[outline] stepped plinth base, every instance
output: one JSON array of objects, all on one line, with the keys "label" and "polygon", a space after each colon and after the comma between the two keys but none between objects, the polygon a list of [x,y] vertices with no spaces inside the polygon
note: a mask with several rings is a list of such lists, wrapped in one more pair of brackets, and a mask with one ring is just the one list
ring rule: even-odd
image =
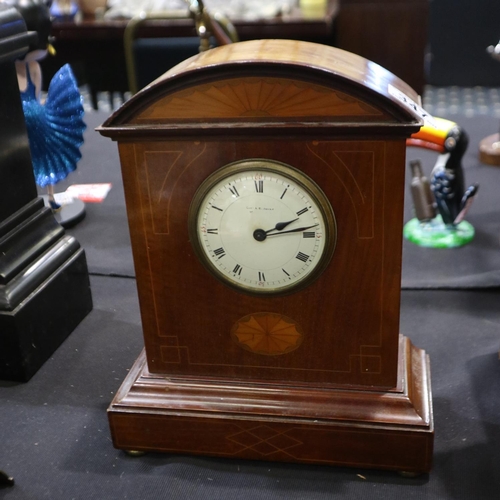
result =
[{"label": "stepped plinth base", "polygon": [[220,457],[373,468],[422,473],[430,470],[433,446],[433,422],[428,358],[423,350],[414,347],[408,339],[401,336],[399,356],[399,386],[391,390],[291,387],[274,383],[260,385],[232,380],[201,381],[194,378],[180,378],[148,373],[145,352],[139,357],[108,410],[114,446],[126,450],[205,455]]}]

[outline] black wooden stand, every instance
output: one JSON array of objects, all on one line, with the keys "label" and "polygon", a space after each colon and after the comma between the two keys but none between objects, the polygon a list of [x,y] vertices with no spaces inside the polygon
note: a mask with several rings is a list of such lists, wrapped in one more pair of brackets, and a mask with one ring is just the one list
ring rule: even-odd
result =
[{"label": "black wooden stand", "polygon": [[37,197],[26,129],[16,75],[14,61],[25,53],[35,34],[27,32],[24,21],[16,9],[0,5],[0,122],[0,374],[0,379],[6,380],[25,381],[29,380],[92,308],[92,303],[85,254],[76,240],[65,234],[64,230],[55,220],[50,209],[45,207],[42,199]]}]

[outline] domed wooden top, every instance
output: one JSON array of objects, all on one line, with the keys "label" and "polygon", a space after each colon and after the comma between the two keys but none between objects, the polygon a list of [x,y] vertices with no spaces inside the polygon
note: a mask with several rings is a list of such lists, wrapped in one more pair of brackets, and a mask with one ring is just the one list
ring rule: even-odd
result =
[{"label": "domed wooden top", "polygon": [[108,119],[99,130],[102,134],[113,137],[143,135],[148,131],[154,134],[187,132],[201,126],[206,130],[209,125],[212,133],[223,128],[230,132],[255,127],[276,129],[285,127],[294,128],[300,122],[314,128],[368,128],[372,131],[390,128],[392,134],[408,136],[423,125],[418,94],[404,82],[380,66],[364,58],[336,48],[307,42],[286,40],[256,40],[223,46],[197,55],[179,64],[136,94]]}]

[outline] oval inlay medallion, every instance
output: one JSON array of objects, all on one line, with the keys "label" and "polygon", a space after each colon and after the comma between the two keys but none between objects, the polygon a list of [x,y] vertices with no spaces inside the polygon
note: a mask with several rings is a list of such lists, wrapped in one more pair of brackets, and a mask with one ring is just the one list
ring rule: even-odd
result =
[{"label": "oval inlay medallion", "polygon": [[286,316],[274,313],[267,313],[261,312],[248,315],[242,318],[233,325],[231,332],[231,336],[235,343],[244,349],[257,354],[268,355],[279,355],[288,353],[299,347],[303,339],[303,331],[295,322]]}]

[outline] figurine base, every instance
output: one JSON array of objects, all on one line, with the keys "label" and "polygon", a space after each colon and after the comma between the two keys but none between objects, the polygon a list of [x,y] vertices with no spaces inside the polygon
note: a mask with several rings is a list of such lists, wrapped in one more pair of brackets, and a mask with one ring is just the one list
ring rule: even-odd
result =
[{"label": "figurine base", "polygon": [[215,456],[219,457],[385,469],[415,473],[426,473],[431,467],[433,444],[433,418],[428,357],[423,350],[414,347],[407,338],[400,336],[398,386],[389,390],[373,388],[333,388],[301,386],[297,387],[274,383],[261,385],[240,380],[202,380],[195,377],[179,377],[149,373],[144,350],[129,373],[108,410],[114,447],[125,450],[148,451]]},{"label": "figurine base", "polygon": [[[61,205],[60,209],[53,210],[53,215],[55,219],[63,228],[67,229],[73,227],[84,219],[86,215],[86,211],[84,202],[78,199],[73,199],[72,201]],[[46,207],[51,208],[48,200],[49,200],[47,195],[42,195]]]},{"label": "figurine base", "polygon": [[439,216],[427,223],[423,223],[415,218],[406,223],[403,230],[403,234],[406,239],[419,246],[433,248],[452,248],[464,246],[473,240],[475,232],[473,226],[466,221],[462,221],[457,225],[453,227],[446,226],[442,221],[441,217]]},{"label": "figurine base", "polygon": [[496,133],[485,138],[480,142],[479,151],[480,160],[481,162],[489,165],[500,166],[500,134]]}]

